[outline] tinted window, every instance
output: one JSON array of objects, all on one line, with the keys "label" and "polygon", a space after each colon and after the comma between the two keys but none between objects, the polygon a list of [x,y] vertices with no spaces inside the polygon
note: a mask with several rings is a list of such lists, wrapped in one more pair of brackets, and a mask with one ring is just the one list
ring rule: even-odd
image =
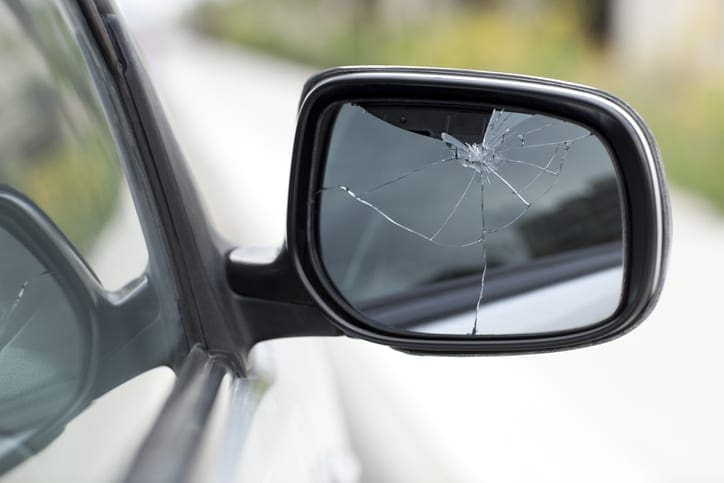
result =
[{"label": "tinted window", "polygon": [[[140,162],[129,138],[122,135],[107,76],[80,22],[76,6],[53,2],[0,2],[0,147],[0,192],[25,201],[38,222],[27,226],[43,227],[59,235],[55,242],[68,251],[54,261],[37,259],[46,254],[44,237],[20,236],[0,229],[0,469],[9,481],[86,481],[117,480],[158,410],[173,379],[168,372],[146,371],[168,363],[182,340],[174,286],[169,277],[169,262],[152,216],[151,202],[129,184]],[[76,259],[80,275],[73,286],[60,265]],[[127,381],[141,374],[142,382],[123,384]]]}]

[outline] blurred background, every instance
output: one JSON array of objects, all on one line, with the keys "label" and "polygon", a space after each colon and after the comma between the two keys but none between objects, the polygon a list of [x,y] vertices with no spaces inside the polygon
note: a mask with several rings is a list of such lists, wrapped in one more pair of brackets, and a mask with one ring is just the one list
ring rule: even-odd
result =
[{"label": "blurred background", "polygon": [[[334,378],[358,471],[347,471],[365,481],[723,481],[724,393],[719,375],[724,368],[719,275],[724,269],[724,159],[724,3],[719,0],[513,0],[303,0],[229,1],[117,0],[143,52],[217,231],[238,245],[271,245],[283,242],[290,155],[298,99],[304,79],[323,67],[347,64],[428,65],[523,73],[588,84],[613,92],[632,104],[650,125],[660,145],[671,187],[675,232],[668,279],[659,307],[639,329],[617,341],[583,350],[554,354],[489,358],[419,358],[349,339],[270,341],[254,350],[274,361],[278,388],[288,384],[287,401],[297,405],[311,375],[304,360],[322,353]],[[275,460],[268,441],[254,455],[298,471],[302,466]],[[348,461],[347,456],[331,455],[333,461]],[[273,481],[269,474],[251,481]],[[249,448],[260,443],[254,434]],[[320,476],[319,481],[343,481]]]},{"label": "blurred background", "polygon": [[650,123],[661,145],[671,180],[704,195],[724,210],[724,164],[717,159],[723,148],[724,116],[724,3],[718,0],[636,0],[511,0],[275,0],[262,2],[240,1],[206,2],[188,16],[188,22],[204,35],[317,67],[353,64],[387,64],[440,66],[519,73],[557,78],[592,85],[615,93],[631,102]]}]

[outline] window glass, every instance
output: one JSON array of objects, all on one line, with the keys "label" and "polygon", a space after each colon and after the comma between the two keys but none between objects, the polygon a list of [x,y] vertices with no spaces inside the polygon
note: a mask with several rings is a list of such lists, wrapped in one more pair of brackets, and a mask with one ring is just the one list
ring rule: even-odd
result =
[{"label": "window glass", "polygon": [[0,4],[0,62],[3,74],[0,79],[0,183],[8,185],[34,201],[54,222],[91,266],[106,288],[117,289],[144,272],[148,257],[142,233],[123,174],[114,143],[74,38],[69,32],[58,28],[59,17],[52,5],[44,2],[14,2],[14,6]]},{"label": "window glass", "polygon": [[184,343],[177,306],[178,295],[170,275],[170,262],[160,235],[153,204],[140,188],[140,160],[130,138],[124,133],[110,81],[80,20],[77,4],[32,0],[0,1],[0,231],[0,473],[3,481],[118,481],[160,409],[173,381],[173,372],[158,366],[169,365]]}]

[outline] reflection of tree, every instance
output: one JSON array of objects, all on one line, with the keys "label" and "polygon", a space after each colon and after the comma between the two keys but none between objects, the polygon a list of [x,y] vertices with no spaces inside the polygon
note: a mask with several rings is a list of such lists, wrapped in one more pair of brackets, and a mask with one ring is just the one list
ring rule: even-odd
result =
[{"label": "reflection of tree", "polygon": [[17,132],[7,133],[14,137],[8,145],[13,146],[32,160],[37,160],[43,157],[44,153],[51,152],[57,149],[57,146],[63,142],[63,124],[60,116],[57,95],[47,83],[31,77],[23,87],[14,103],[19,115],[23,116],[34,125],[31,130],[25,126]]},{"label": "reflection of tree", "polygon": [[521,221],[518,227],[531,252],[534,257],[549,255],[622,239],[621,203],[616,178],[606,177],[593,183],[588,194],[572,198],[543,214]]},{"label": "reflection of tree", "polygon": [[32,5],[32,11],[18,2],[0,4],[0,63],[5,69],[0,89],[0,183],[10,185],[30,198],[46,212],[82,253],[89,249],[114,208],[121,180],[121,173],[112,139],[81,53],[70,33],[56,27],[64,22],[53,4]]}]

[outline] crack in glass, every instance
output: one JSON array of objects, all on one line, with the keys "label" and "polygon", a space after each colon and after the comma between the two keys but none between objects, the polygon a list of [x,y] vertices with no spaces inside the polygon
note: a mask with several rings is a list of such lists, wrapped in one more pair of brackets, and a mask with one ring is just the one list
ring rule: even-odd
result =
[{"label": "crack in glass", "polygon": [[25,281],[21,284],[17,293],[7,309],[0,319],[0,353],[9,346],[28,324],[32,322],[32,317],[28,316],[18,319],[12,318],[25,299],[25,295],[31,285],[46,276],[50,275],[50,271],[43,271],[33,278]]},{"label": "crack in glass", "polygon": [[[323,186],[315,195],[332,190],[343,192],[356,202],[372,210],[388,223],[412,235],[441,246],[462,248],[477,245],[481,245],[481,257],[480,288],[475,309],[475,315],[469,335],[478,335],[478,318],[485,291],[485,282],[487,271],[487,248],[486,237],[490,234],[506,229],[521,219],[530,208],[553,188],[565,165],[565,161],[572,146],[594,134],[581,128],[584,133],[578,136],[551,141],[545,137],[549,132],[555,136],[558,129],[570,123],[539,114],[527,114],[494,109],[483,131],[481,143],[465,142],[446,132],[441,132],[440,139],[446,146],[449,153],[447,157],[420,166],[377,184],[366,190],[354,190],[348,185]],[[431,169],[444,166],[453,169],[467,169],[472,172],[466,184],[455,198],[447,215],[434,230],[427,233],[400,221],[369,200],[368,195]],[[455,216],[463,201],[470,193],[474,185],[480,189],[480,231],[476,238],[458,243],[443,242],[438,239]],[[491,227],[486,221],[488,208],[485,202],[486,191],[496,186],[507,191],[521,208],[512,215]]]}]

